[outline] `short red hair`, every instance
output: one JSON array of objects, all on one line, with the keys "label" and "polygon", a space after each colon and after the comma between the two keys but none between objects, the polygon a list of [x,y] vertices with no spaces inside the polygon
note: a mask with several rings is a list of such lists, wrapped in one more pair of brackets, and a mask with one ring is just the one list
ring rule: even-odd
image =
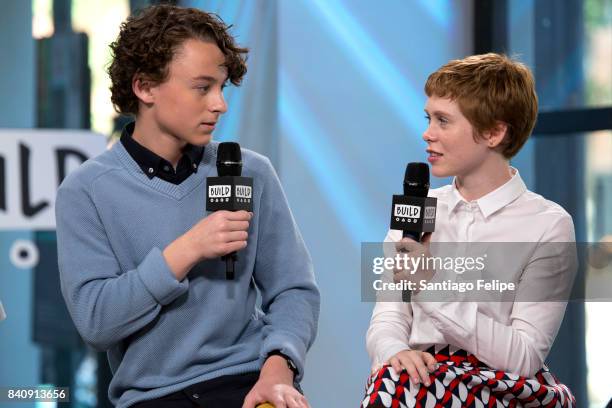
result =
[{"label": "short red hair", "polygon": [[476,135],[494,128],[499,121],[507,125],[506,136],[498,148],[507,160],[515,156],[526,141],[534,127],[537,118],[538,104],[533,75],[525,65],[506,56],[494,53],[480,54],[457,60],[451,60],[429,76],[425,85],[425,92],[428,97],[435,96],[442,98],[449,98],[456,101],[462,113],[476,130]]}]

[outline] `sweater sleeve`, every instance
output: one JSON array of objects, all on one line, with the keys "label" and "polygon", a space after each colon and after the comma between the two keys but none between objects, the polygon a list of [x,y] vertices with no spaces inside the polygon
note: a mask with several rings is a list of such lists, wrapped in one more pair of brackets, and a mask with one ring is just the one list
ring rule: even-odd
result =
[{"label": "sweater sleeve", "polygon": [[121,270],[95,206],[90,190],[94,182],[86,186],[80,180],[70,177],[59,187],[56,200],[56,213],[58,256],[61,290],[74,324],[85,342],[98,350],[105,350],[145,326],[157,316],[162,306],[171,302],[188,289],[188,280],[178,281],[171,272],[159,248],[152,248],[135,269],[125,271]]},{"label": "sweater sleeve", "polygon": [[262,361],[272,350],[278,350],[292,359],[298,370],[295,381],[299,382],[303,376],[306,353],[315,339],[320,305],[320,295],[314,276],[312,261],[290,210],[279,180],[269,160],[265,159],[265,165],[262,183],[264,183],[259,212],[259,231],[254,276],[255,281],[261,292],[264,317],[264,340],[260,353]]}]

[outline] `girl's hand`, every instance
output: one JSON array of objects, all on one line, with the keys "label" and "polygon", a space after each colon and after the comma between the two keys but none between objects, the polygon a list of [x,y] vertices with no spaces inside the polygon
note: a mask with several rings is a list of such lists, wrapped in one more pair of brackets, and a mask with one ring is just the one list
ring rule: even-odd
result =
[{"label": "girl's hand", "polygon": [[437,362],[433,356],[429,353],[417,350],[403,350],[392,357],[384,364],[390,364],[397,374],[400,374],[402,370],[406,370],[411,380],[415,385],[421,382],[426,386],[431,385],[430,380],[429,373],[435,370]]}]

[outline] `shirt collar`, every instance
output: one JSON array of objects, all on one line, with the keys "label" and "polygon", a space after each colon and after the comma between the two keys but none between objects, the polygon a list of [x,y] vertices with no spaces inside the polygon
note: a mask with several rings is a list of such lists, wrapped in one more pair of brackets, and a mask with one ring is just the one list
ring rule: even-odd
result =
[{"label": "shirt collar", "polygon": [[[527,190],[526,186],[516,168],[511,167],[513,174],[511,179],[498,188],[475,201],[480,209],[484,217],[486,218],[509,204],[515,200]],[[449,212],[452,212],[460,202],[467,202],[461,195],[456,186],[456,177],[453,181],[449,202]]]},{"label": "shirt collar", "polygon": [[[161,167],[165,164],[170,165],[168,161],[156,154],[139,143],[132,137],[135,126],[135,122],[130,122],[124,127],[121,138],[121,142],[128,152],[147,176],[151,178],[155,177]],[[190,168],[197,173],[197,169],[202,159],[205,147],[189,144],[183,148],[183,157],[186,157],[189,161]]]}]

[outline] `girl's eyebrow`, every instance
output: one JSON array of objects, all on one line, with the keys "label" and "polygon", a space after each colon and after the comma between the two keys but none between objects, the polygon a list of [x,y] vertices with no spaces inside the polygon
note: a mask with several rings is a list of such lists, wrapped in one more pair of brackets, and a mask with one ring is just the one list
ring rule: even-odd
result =
[{"label": "girl's eyebrow", "polygon": [[[446,112],[438,110],[435,111],[431,113],[431,114],[439,116],[446,116],[451,117],[452,115]],[[426,110],[428,109],[424,109],[424,110],[426,114],[430,115],[430,113]]]}]

